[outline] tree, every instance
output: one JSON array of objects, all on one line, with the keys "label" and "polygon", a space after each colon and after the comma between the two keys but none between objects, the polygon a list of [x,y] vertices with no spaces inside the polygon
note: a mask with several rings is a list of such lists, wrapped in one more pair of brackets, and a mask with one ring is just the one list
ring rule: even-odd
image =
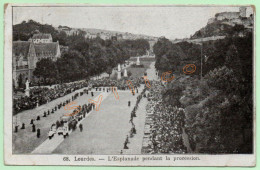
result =
[{"label": "tree", "polygon": [[70,51],[63,53],[61,57],[57,60],[56,64],[59,76],[58,77],[61,82],[67,82],[79,80],[87,78],[87,76],[86,78],[88,72],[87,69],[87,63],[85,58],[77,51]]},{"label": "tree", "polygon": [[106,70],[106,73],[109,74],[109,78],[112,73],[113,69],[111,66],[108,66]]},{"label": "tree", "polygon": [[22,88],[23,86],[23,77],[21,73],[18,78],[18,84],[19,88]]},{"label": "tree", "polygon": [[33,73],[33,74],[39,78],[43,78],[45,84],[47,78],[52,80],[55,79],[56,79],[57,74],[57,70],[54,62],[49,58],[46,58],[42,59],[36,63],[36,67]]},{"label": "tree", "polygon": [[154,46],[154,51],[156,59],[156,63],[155,66],[157,70],[162,71],[167,71],[172,70],[176,71],[177,70],[177,66],[179,66],[181,61],[187,58],[181,47],[177,44],[173,44],[172,42],[165,38],[160,38],[156,44]]}]

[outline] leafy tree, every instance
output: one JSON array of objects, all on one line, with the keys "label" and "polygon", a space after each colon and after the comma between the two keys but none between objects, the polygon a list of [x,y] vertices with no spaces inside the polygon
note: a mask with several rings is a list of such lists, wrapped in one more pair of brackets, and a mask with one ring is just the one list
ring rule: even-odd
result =
[{"label": "leafy tree", "polygon": [[68,82],[83,79],[85,79],[87,74],[86,60],[85,59],[79,52],[75,51],[69,51],[65,53],[59,58],[58,59],[56,63],[58,70],[58,77],[61,82]]},{"label": "leafy tree", "polygon": [[54,62],[49,58],[46,58],[42,59],[36,63],[36,67],[33,73],[36,76],[40,78],[44,78],[43,79],[46,84],[46,79],[56,79],[57,73],[56,67]]},{"label": "leafy tree", "polygon": [[156,44],[154,46],[154,51],[156,59],[156,63],[155,66],[157,70],[162,71],[162,72],[171,70],[176,71],[178,66],[182,60],[186,58],[186,56],[179,45],[178,44],[174,44],[167,39],[165,38],[160,38]]},{"label": "leafy tree", "polygon": [[109,78],[112,73],[113,69],[111,66],[108,66],[106,70],[106,73],[109,74]]},{"label": "leafy tree", "polygon": [[23,77],[21,73],[18,77],[18,84],[19,88],[22,88],[23,86]]}]

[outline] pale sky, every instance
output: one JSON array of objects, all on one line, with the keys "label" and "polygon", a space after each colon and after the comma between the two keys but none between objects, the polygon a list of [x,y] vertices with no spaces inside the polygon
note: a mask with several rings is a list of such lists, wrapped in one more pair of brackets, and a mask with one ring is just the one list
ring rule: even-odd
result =
[{"label": "pale sky", "polygon": [[[171,39],[188,37],[195,32],[206,25],[209,18],[214,17],[216,13],[227,11],[228,12],[232,11],[236,12],[240,11],[238,7],[185,7],[178,7],[173,7],[13,7],[13,24],[17,24],[31,19],[41,23],[51,24],[55,27],[61,25],[76,28],[92,28],[109,30],[114,31],[128,32],[136,34],[144,34],[158,37],[163,36]],[[249,13],[253,9],[248,8]]]}]

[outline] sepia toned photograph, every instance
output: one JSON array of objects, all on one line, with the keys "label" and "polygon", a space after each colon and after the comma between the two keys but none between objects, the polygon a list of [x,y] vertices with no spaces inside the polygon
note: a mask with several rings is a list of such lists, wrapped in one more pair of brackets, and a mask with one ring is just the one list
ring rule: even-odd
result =
[{"label": "sepia toned photograph", "polygon": [[254,22],[255,10],[253,6],[128,6],[46,5],[21,5],[9,4],[5,12],[5,88],[5,163],[11,165],[104,165],[127,166],[255,166],[255,106],[254,86],[255,34]]}]

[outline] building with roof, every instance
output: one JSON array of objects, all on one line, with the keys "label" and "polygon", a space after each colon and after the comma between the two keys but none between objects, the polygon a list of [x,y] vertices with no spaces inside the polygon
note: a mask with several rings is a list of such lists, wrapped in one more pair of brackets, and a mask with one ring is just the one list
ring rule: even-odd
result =
[{"label": "building with roof", "polygon": [[56,28],[58,32],[64,31],[68,37],[69,36],[70,36],[79,34],[80,30],[79,29],[71,28],[67,26],[58,26],[60,27]]},{"label": "building with roof", "polygon": [[31,41],[15,41],[14,40],[12,49],[13,73],[13,78],[15,86],[16,88],[18,85],[18,80],[21,78],[24,84],[27,78],[29,82],[34,79],[33,72],[36,67],[36,63],[42,59],[45,58],[49,58],[55,61],[61,56],[59,42],[52,42],[52,38],[50,34],[47,36],[33,35],[33,37],[29,40]]},{"label": "building with roof", "polygon": [[217,13],[215,16],[216,20],[220,21],[225,20],[231,20],[236,19],[247,18],[245,17],[250,16],[251,13],[247,11],[247,7],[243,6],[239,8],[239,12],[227,12]]},{"label": "building with roof", "polygon": [[53,41],[52,38],[51,34],[37,33],[39,34],[34,34],[32,38],[29,39],[30,42],[37,43],[37,44],[40,43],[51,43]]}]

